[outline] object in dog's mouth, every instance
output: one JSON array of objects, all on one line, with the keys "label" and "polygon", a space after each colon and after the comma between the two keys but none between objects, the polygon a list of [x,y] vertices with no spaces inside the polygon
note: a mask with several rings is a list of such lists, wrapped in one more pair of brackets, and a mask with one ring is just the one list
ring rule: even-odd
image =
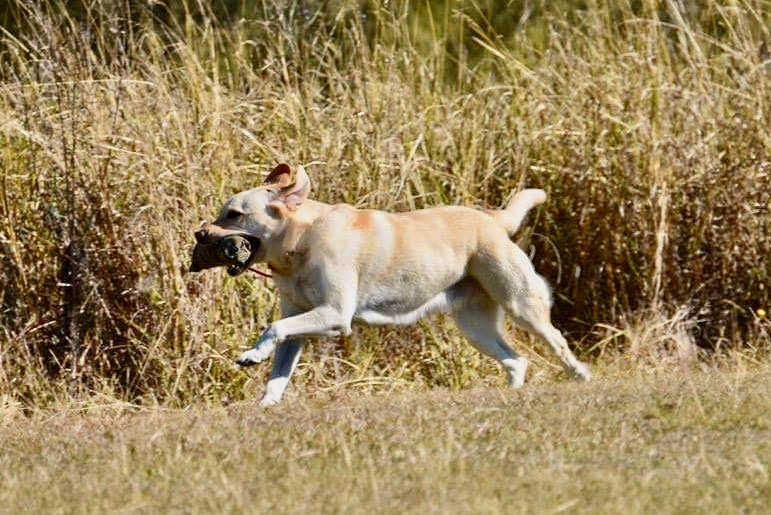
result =
[{"label": "object in dog's mouth", "polygon": [[190,272],[196,272],[219,266],[226,266],[228,274],[232,276],[238,275],[248,266],[250,258],[257,249],[258,243],[252,243],[248,238],[238,235],[230,235],[210,244],[197,243],[194,247]]}]

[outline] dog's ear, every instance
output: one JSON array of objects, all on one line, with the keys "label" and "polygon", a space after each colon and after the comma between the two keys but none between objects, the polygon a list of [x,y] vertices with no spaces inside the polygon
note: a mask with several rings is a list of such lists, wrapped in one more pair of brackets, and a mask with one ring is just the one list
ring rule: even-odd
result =
[{"label": "dog's ear", "polygon": [[277,199],[284,203],[289,210],[293,210],[307,199],[311,189],[310,179],[303,166],[298,166],[293,183],[281,189],[278,194]]},{"label": "dog's ear", "polygon": [[265,179],[263,183],[266,185],[276,185],[282,188],[288,187],[291,183],[291,169],[287,164],[281,163],[273,169]]},{"label": "dog's ear", "polygon": [[274,177],[269,184],[277,184],[281,189],[274,193],[273,201],[268,205],[273,209],[281,216],[285,216],[287,211],[293,211],[308,198],[311,189],[310,180],[305,170],[302,166],[298,166],[295,176],[294,181],[290,183],[289,178],[289,166],[282,164],[272,171],[265,183],[273,176]]}]

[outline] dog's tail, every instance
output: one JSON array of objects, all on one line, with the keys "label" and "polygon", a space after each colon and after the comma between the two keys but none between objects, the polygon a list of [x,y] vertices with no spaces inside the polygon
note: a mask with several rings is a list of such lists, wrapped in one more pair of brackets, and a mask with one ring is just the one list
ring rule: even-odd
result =
[{"label": "dog's tail", "polygon": [[488,213],[500,224],[504,227],[509,235],[513,236],[519,228],[528,211],[546,200],[546,193],[540,189],[525,189],[515,194],[503,210],[489,210]]}]

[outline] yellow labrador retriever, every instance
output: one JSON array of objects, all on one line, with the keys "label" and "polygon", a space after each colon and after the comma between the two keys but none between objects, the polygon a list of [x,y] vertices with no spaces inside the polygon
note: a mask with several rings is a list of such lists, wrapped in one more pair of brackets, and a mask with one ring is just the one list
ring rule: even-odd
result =
[{"label": "yellow labrador retriever", "polygon": [[298,167],[293,179],[289,165],[281,164],[270,173],[262,186],[236,194],[226,202],[216,222],[203,224],[197,232],[191,272],[214,266],[227,266],[230,275],[237,275],[256,262],[267,262],[280,293],[282,318],[272,323],[256,342],[236,360],[239,365],[248,366],[262,362],[275,351],[274,363],[261,406],[279,403],[302,350],[302,338],[310,336],[349,334],[353,320],[374,324],[408,324],[431,312],[449,311],[465,335],[483,353],[499,361],[507,372],[510,387],[522,386],[528,362],[506,344],[501,326],[505,311],[519,325],[542,338],[551,347],[567,371],[583,381],[591,377],[587,366],[575,358],[562,335],[550,322],[551,291],[522,250],[510,240],[528,211],[545,200],[545,192],[534,188],[518,192],[503,210],[480,210],[467,207],[446,206],[403,213],[358,209],[346,204],[331,205],[308,199],[311,183],[303,167]]}]

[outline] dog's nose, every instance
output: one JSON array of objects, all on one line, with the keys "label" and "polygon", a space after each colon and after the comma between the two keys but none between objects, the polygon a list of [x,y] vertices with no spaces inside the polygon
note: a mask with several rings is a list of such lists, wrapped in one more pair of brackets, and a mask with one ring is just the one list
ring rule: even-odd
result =
[{"label": "dog's nose", "polygon": [[206,222],[204,222],[199,229],[199,230],[194,233],[196,241],[201,244],[205,244],[208,238],[209,232],[208,227],[210,225]]}]

